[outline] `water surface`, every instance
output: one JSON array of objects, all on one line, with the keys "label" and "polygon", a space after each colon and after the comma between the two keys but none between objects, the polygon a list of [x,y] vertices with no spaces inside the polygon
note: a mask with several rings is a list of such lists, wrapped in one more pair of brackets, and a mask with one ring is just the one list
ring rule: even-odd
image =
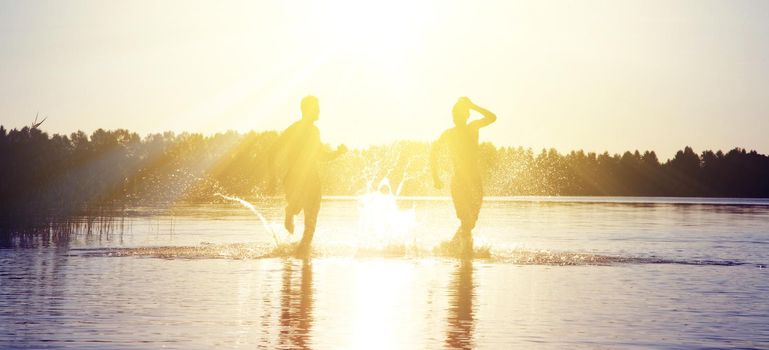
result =
[{"label": "water surface", "polygon": [[280,200],[252,200],[269,222],[265,227],[253,213],[235,202],[125,208],[97,216],[67,217],[67,225],[50,225],[33,235],[15,234],[0,250],[0,348],[176,348],[180,349],[231,348],[514,348],[769,348],[769,200],[596,198],[492,198],[485,202],[476,233],[476,244],[488,248],[489,256],[468,262],[433,254],[432,247],[451,237],[457,223],[449,200],[415,198],[399,201],[400,210],[414,210],[414,225],[406,232],[371,229],[360,222],[360,203],[350,198],[325,199],[316,236],[315,257],[307,262],[277,255],[274,243],[294,240],[280,231]]}]

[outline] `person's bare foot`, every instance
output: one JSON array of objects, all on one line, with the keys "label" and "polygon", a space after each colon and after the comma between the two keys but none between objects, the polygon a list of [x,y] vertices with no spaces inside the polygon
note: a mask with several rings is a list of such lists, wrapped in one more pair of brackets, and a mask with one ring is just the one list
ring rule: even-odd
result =
[{"label": "person's bare foot", "polygon": [[473,254],[473,242],[472,233],[460,227],[451,239],[450,244],[452,255],[462,258],[471,258]]},{"label": "person's bare foot", "polygon": [[463,233],[461,228],[457,230],[452,238],[451,237],[450,243],[455,246],[461,244],[463,237],[462,239]]},{"label": "person's bare foot", "polygon": [[474,253],[474,244],[473,239],[471,235],[467,235],[462,241],[462,244],[460,252],[460,256],[463,258],[470,259],[473,257]]},{"label": "person's bare foot", "polygon": [[295,229],[294,224],[294,215],[290,214],[291,213],[286,212],[285,216],[284,225],[285,229],[290,233],[288,234],[293,234]]}]

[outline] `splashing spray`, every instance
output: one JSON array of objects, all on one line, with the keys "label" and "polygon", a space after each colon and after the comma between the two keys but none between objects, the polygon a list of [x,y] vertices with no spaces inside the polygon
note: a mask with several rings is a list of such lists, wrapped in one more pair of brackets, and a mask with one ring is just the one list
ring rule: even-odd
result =
[{"label": "splashing spray", "polygon": [[385,177],[379,182],[377,186],[373,186],[373,182],[368,182],[366,193],[358,197],[359,205],[359,224],[363,240],[368,243],[363,245],[372,245],[382,247],[395,244],[405,246],[411,231],[415,225],[415,213],[413,207],[402,211],[397,205],[399,191],[393,192],[389,180]]},{"label": "splashing spray", "polygon": [[276,246],[280,246],[280,240],[276,232],[272,228],[267,220],[261,212],[259,212],[253,204],[241,198],[232,196],[224,195],[220,193],[217,193],[214,195],[222,198],[226,200],[237,202],[239,203],[249,210],[258,217],[261,223],[267,231],[271,233],[273,237]]}]

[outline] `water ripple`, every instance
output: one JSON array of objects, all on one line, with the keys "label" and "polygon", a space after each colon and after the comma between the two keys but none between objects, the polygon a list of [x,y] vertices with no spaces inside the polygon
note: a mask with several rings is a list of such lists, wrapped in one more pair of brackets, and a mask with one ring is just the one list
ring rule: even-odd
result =
[{"label": "water ripple", "polygon": [[[502,252],[492,251],[486,246],[475,249],[475,259],[489,262],[522,265],[574,266],[593,265],[640,264],[665,264],[711,266],[733,266],[746,265],[746,262],[731,260],[692,259],[688,260],[659,257],[641,257],[597,254],[578,252],[539,250],[515,250]],[[294,244],[283,244],[276,247],[262,244],[239,243],[235,244],[203,244],[195,246],[168,246],[125,248],[101,248],[71,249],[69,255],[93,257],[137,257],[171,259],[260,259],[289,257],[293,256]],[[313,250],[313,257],[397,258],[421,258],[452,257],[440,251],[401,245],[392,245],[376,248],[358,248],[351,246],[324,246]],[[765,264],[756,264],[757,267],[765,267]]]}]

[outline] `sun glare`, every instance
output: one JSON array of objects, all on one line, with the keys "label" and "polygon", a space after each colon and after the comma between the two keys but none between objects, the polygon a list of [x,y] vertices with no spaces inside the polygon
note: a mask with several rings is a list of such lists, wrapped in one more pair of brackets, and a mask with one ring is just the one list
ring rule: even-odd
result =
[{"label": "sun glare", "polygon": [[320,17],[325,23],[320,23],[318,29],[325,32],[332,46],[345,52],[366,56],[370,59],[386,61],[402,54],[406,51],[415,49],[420,43],[420,38],[423,33],[422,28],[429,17],[424,14],[424,7],[409,1],[400,1],[374,2],[346,0],[336,0],[329,3],[325,8],[326,14]]}]

